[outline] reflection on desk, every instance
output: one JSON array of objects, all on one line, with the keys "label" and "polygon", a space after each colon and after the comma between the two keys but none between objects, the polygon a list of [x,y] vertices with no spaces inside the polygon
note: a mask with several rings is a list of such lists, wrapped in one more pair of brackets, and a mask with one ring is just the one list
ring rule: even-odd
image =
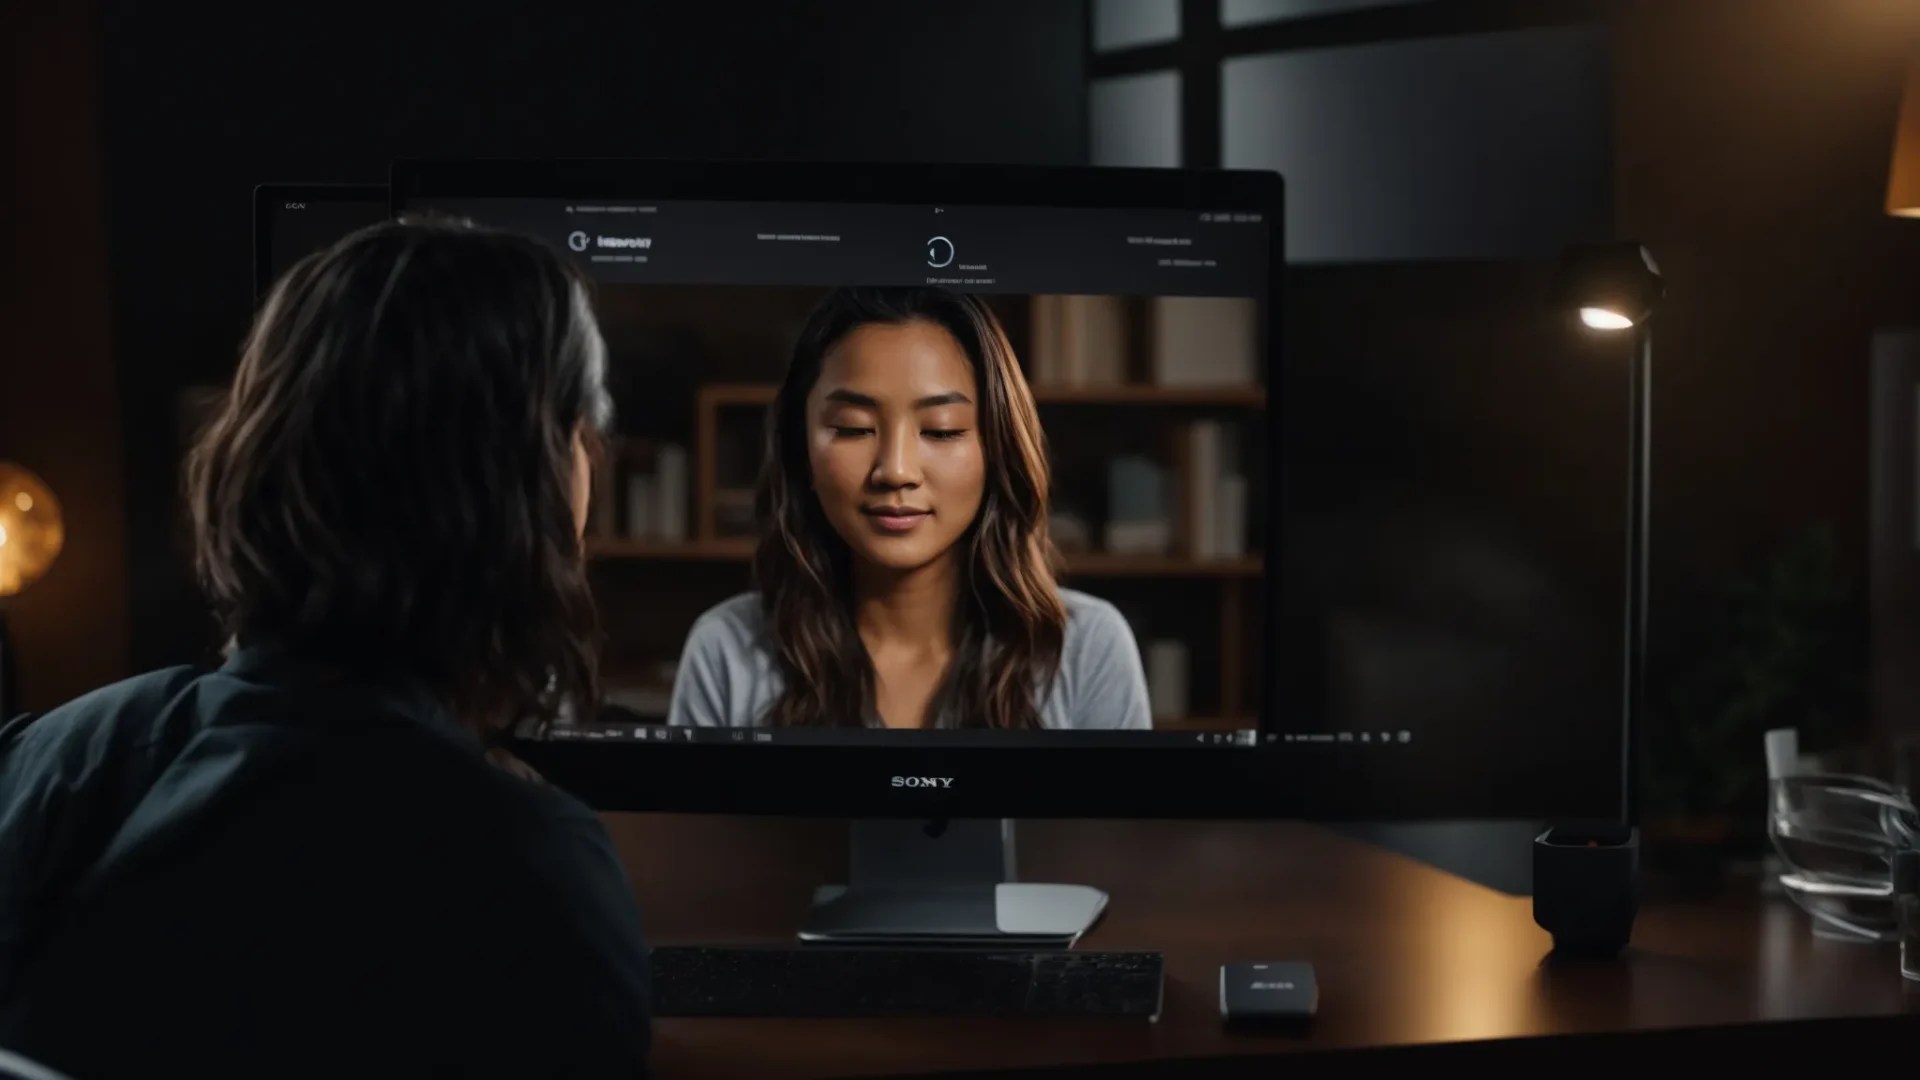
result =
[{"label": "reflection on desk", "polygon": [[[1157,949],[1166,956],[1166,1010],[1157,1025],[986,1019],[920,1020],[664,1020],[657,1025],[657,1076],[862,1076],[1163,1061],[1177,1071],[1202,1058],[1654,1030],[1830,1017],[1920,1017],[1920,993],[1908,990],[1890,950],[1813,938],[1800,912],[1750,894],[1712,902],[1648,903],[1622,961],[1568,966],[1544,962],[1550,941],[1532,922],[1530,900],[1502,894],[1327,830],[1291,824],[1183,822],[1028,822],[1018,827],[1022,877],[1107,889],[1113,905],[1082,947],[1099,950]],[[656,944],[790,942],[813,886],[844,874],[844,822],[620,815],[608,818]],[[1309,1033],[1283,1040],[1222,1032],[1217,1009],[1218,965],[1247,959],[1311,961],[1321,981],[1321,1011]],[[1920,1031],[1908,1043],[1920,1053]]]}]

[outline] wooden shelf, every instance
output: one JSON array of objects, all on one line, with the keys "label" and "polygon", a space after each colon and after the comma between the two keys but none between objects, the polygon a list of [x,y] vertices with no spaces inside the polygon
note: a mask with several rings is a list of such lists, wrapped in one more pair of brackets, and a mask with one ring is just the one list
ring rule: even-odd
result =
[{"label": "wooden shelf", "polygon": [[[1063,565],[1067,575],[1097,577],[1182,577],[1215,578],[1257,577],[1263,572],[1262,560],[1257,557],[1233,559],[1195,560],[1169,556],[1131,556],[1100,554],[1067,555]],[[743,561],[751,558],[755,544],[751,540],[735,539],[662,543],[589,535],[584,544],[589,558],[671,561]]]},{"label": "wooden shelf", "polygon": [[1236,407],[1258,409],[1266,407],[1265,387],[1240,385],[1222,386],[1164,386],[1149,384],[1124,385],[1075,387],[1069,386],[1033,386],[1032,391],[1036,402],[1042,404],[1133,405]]},{"label": "wooden shelf", "polygon": [[778,387],[772,384],[702,384],[698,389],[700,404],[704,406],[765,406],[771,404],[777,395]]},{"label": "wooden shelf", "polygon": [[751,558],[755,546],[751,540],[715,540],[668,543],[589,535],[585,539],[585,551],[589,558],[673,561],[744,561]]},{"label": "wooden shelf", "polygon": [[[1185,387],[1144,384],[1103,386],[1032,386],[1032,393],[1038,404],[1125,405],[1151,405],[1206,407],[1265,408],[1267,399],[1266,388],[1258,385],[1202,386]],[[718,407],[766,406],[774,400],[778,388],[770,384],[709,384],[701,387],[699,393],[702,405]]]},{"label": "wooden shelf", "polygon": [[1090,553],[1064,556],[1063,569],[1067,576],[1104,577],[1143,577],[1147,576],[1213,578],[1259,577],[1263,571],[1263,560],[1258,557],[1198,560],[1176,556],[1138,556]]}]

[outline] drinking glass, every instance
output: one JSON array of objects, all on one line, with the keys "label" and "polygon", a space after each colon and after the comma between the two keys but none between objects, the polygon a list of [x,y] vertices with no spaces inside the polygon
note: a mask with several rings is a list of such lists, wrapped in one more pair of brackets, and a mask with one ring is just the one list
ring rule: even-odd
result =
[{"label": "drinking glass", "polygon": [[1768,832],[1786,869],[1779,879],[1788,896],[1812,917],[1816,935],[1856,941],[1890,941],[1898,938],[1899,924],[1893,896],[1892,865],[1897,852],[1915,847],[1920,835],[1920,815],[1902,787],[1868,777],[1818,774],[1783,777],[1772,781]]}]

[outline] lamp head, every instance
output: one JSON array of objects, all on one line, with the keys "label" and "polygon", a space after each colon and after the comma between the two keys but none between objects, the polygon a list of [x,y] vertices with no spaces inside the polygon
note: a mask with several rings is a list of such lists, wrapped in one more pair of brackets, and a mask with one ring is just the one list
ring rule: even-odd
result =
[{"label": "lamp head", "polygon": [[1577,314],[1585,326],[1600,332],[1627,330],[1645,323],[1655,312],[1664,296],[1664,280],[1651,254],[1637,242],[1573,245],[1563,254],[1554,283],[1553,304],[1557,310]]},{"label": "lamp head", "polygon": [[31,472],[10,462],[0,462],[0,597],[15,595],[44,575],[59,555],[64,542],[64,530],[59,505],[47,485]]}]

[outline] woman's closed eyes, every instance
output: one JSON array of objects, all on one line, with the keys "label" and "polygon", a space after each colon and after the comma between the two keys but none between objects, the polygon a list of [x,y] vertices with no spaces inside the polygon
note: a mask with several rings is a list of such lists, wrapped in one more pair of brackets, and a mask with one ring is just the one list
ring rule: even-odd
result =
[{"label": "woman's closed eyes", "polygon": [[[961,438],[970,432],[968,428],[921,428],[920,436],[938,441],[949,441]],[[871,427],[835,424],[831,426],[836,438],[849,439],[870,437],[876,434],[876,429]]]}]

